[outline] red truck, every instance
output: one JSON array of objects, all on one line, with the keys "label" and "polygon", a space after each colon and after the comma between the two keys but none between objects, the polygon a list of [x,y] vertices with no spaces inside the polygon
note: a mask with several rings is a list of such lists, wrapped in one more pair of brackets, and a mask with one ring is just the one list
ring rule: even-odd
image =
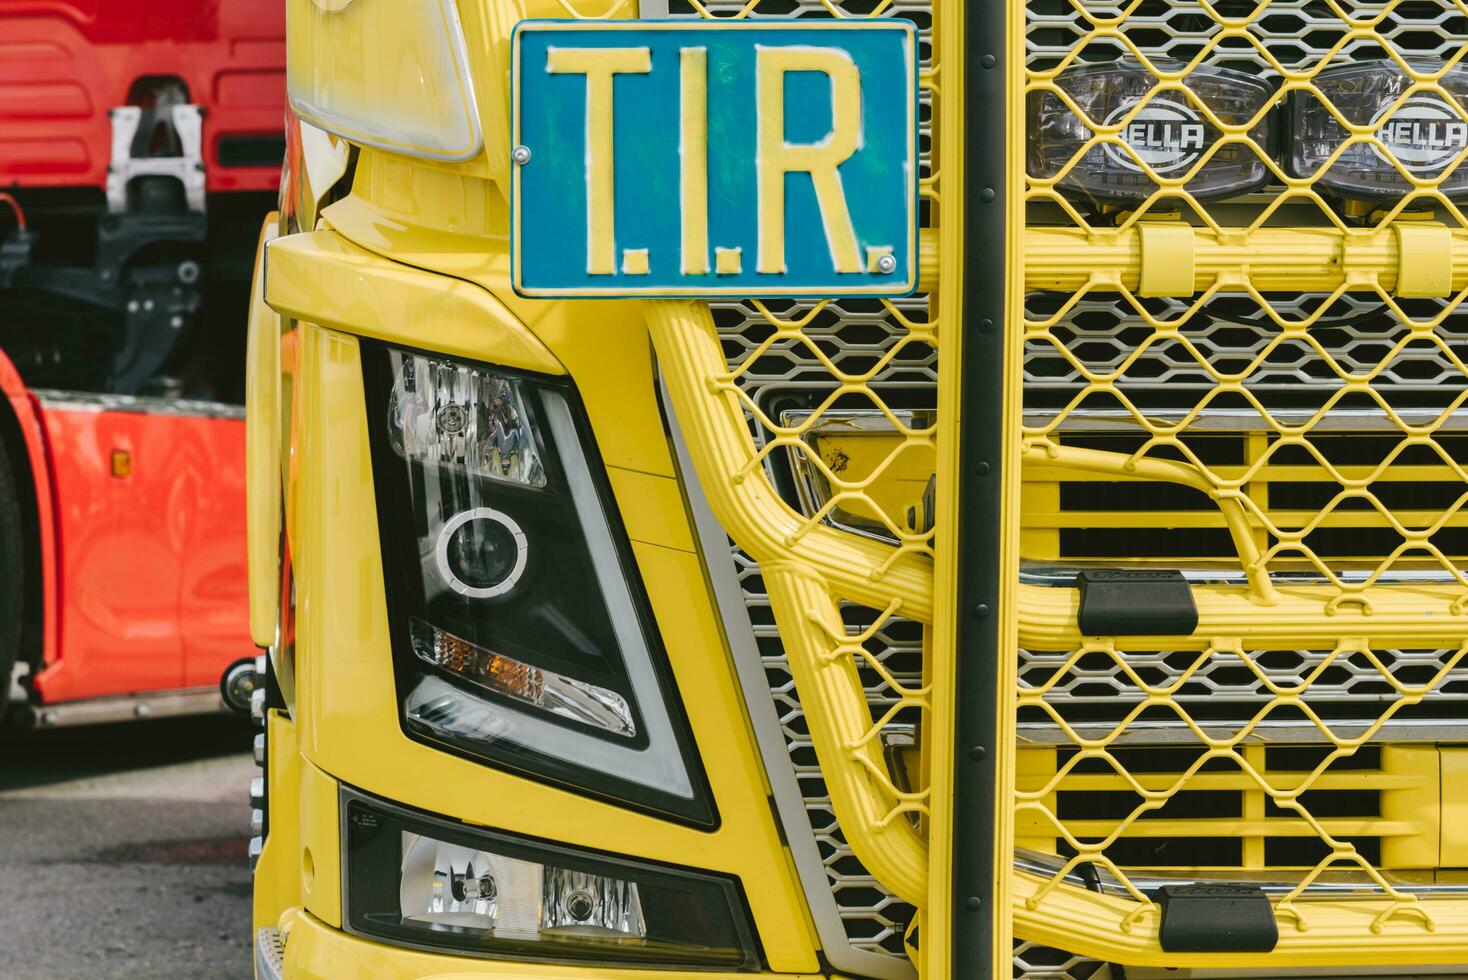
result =
[{"label": "red truck", "polygon": [[0,0],[0,392],[0,678],[18,677],[24,698],[12,702],[11,719],[47,725],[247,707],[255,676],[246,600],[243,387],[245,321],[253,251],[263,216],[274,207],[284,146],[284,18],[282,5],[244,0]]}]

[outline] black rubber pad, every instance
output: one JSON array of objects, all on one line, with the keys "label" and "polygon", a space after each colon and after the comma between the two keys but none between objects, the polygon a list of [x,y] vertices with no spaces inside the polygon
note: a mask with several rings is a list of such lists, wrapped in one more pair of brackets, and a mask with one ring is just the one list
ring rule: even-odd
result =
[{"label": "black rubber pad", "polygon": [[1197,627],[1198,615],[1190,584],[1179,570],[1088,569],[1077,575],[1076,582],[1080,592],[1079,623],[1080,633],[1089,636],[1190,635]]},{"label": "black rubber pad", "polygon": [[1162,908],[1160,943],[1164,951],[1183,953],[1271,952],[1278,942],[1278,930],[1271,903],[1262,889],[1256,886],[1221,884],[1181,884],[1162,886],[1154,896]]}]

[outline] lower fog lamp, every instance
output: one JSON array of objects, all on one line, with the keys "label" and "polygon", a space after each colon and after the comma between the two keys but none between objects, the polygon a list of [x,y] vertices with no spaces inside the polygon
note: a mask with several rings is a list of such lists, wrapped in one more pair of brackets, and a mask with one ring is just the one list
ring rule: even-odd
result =
[{"label": "lower fog lamp", "polygon": [[345,872],[349,926],[355,932],[403,945],[509,957],[747,968],[759,964],[740,889],[732,879],[693,870],[668,868],[507,835],[413,812],[348,791],[343,794],[347,859]]}]

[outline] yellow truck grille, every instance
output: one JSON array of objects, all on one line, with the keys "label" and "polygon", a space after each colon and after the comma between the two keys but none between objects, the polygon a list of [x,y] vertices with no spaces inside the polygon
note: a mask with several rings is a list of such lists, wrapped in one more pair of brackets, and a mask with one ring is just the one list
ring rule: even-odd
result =
[{"label": "yellow truck grille", "polygon": [[[1191,580],[1202,622],[1187,640],[1075,635],[1034,600],[1020,633],[1017,847],[1032,876],[1022,877],[1018,934],[1143,963],[1162,961],[1132,936],[1157,928],[1156,883],[1195,876],[1262,881],[1274,897],[1282,955],[1323,963],[1322,931],[1353,953],[1337,963],[1409,962],[1454,955],[1459,901],[1423,889],[1448,885],[1463,859],[1439,827],[1443,742],[1462,737],[1465,521],[1465,385],[1458,248],[1464,217],[1431,178],[1391,158],[1413,194],[1362,206],[1280,166],[1249,118],[1222,125],[1219,151],[1266,161],[1266,186],[1240,199],[1204,202],[1185,191],[1192,168],[1148,174],[1146,199],[1100,210],[1078,205],[1055,172],[1028,175],[1023,430],[1022,577],[1039,591],[1088,566],[1180,569]],[[1231,67],[1277,79],[1284,102],[1342,99],[1320,76],[1343,64],[1395,59],[1416,93],[1442,92],[1443,74],[1462,53],[1463,10],[1452,4],[1032,4],[1027,5],[1025,91],[1030,104],[1062,91],[1063,74],[1082,61],[1131,64],[1151,73],[1154,97],[1210,112],[1187,80],[1200,65]],[[1066,888],[1083,876],[1121,898],[1108,922],[1068,920]],[[1122,115],[1099,124],[1069,163],[1121,146]],[[1356,120],[1351,135],[1379,148],[1377,126]]]},{"label": "yellow truck grille", "polygon": [[[1150,174],[1151,195],[1120,207],[1080,204],[1059,183],[1087,152],[1119,147],[1127,116],[1101,120],[1060,171],[1015,181],[1024,203],[1024,284],[1009,369],[1024,379],[1008,418],[1019,476],[1015,620],[1014,932],[1017,976],[1090,975],[1101,961],[1169,966],[1358,966],[1468,961],[1468,852],[1444,812],[1457,792],[1468,692],[1460,662],[1468,650],[1468,353],[1460,304],[1468,288],[1468,221],[1432,179],[1394,163],[1413,193],[1372,207],[1344,201],[1310,177],[1294,177],[1254,135],[1255,120],[1223,122],[1188,87],[1194,68],[1221,65],[1272,79],[1280,100],[1328,98],[1318,76],[1346,62],[1394,59],[1417,92],[1442,93],[1441,73],[1462,55],[1468,9],[1451,0],[1385,3],[1030,0],[1009,9],[1023,24],[1013,114],[1079,64],[1136,64],[1220,131],[1225,151],[1266,161],[1261,187],[1219,202],[1188,193],[1191,167]],[[924,475],[947,465],[939,353],[958,333],[962,175],[945,168],[945,99],[959,91],[962,48],[943,33],[963,12],[948,0],[927,7],[749,2],[673,10],[698,16],[911,16],[924,27],[924,292],[904,302],[648,304],[649,323],[694,465],[734,549],[804,798],[854,945],[897,957],[910,910],[928,904],[932,769],[952,765],[923,751],[935,699],[929,680],[952,653],[913,636],[956,583],[933,574],[934,543],[952,530],[924,499]],[[1271,898],[1281,937],[1274,953],[1179,954],[1161,949],[1157,886],[1199,878],[1261,883]],[[1179,570],[1191,585],[1200,625],[1186,636],[1081,635],[1075,575],[1090,568]],[[1356,141],[1381,147],[1373,125],[1351,124]]]}]

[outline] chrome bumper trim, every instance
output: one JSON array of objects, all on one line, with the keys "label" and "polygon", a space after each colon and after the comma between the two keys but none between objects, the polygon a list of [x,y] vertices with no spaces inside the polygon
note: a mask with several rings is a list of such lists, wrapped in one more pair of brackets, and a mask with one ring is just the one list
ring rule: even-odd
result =
[{"label": "chrome bumper trim", "polygon": [[34,707],[34,728],[51,728],[114,722],[135,719],[148,719],[229,711],[216,685],[205,687],[98,698]]},{"label": "chrome bumper trim", "polygon": [[255,980],[284,980],[284,944],[278,929],[271,927],[262,927],[257,932],[254,947]]}]

